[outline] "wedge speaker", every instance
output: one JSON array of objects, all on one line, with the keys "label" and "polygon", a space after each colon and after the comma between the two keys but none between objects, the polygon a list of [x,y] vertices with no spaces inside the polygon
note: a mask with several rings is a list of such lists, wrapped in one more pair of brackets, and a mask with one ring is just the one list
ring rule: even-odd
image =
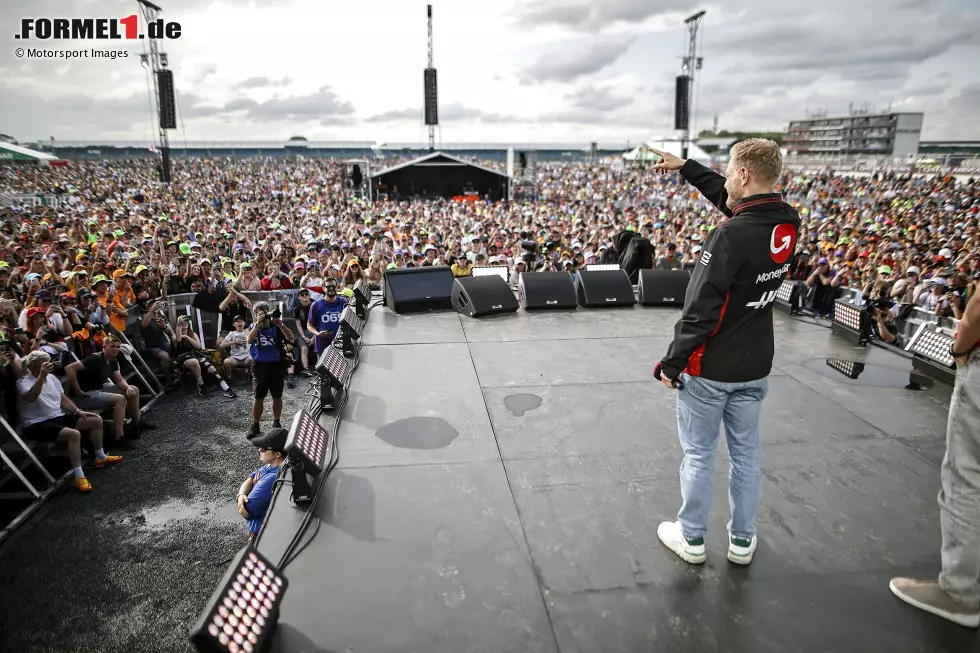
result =
[{"label": "wedge speaker", "polygon": [[422,267],[386,270],[384,274],[384,302],[394,313],[403,313],[445,309],[452,309],[452,296],[454,279],[450,267]]},{"label": "wedge speaker", "polygon": [[518,308],[518,301],[509,285],[500,276],[483,276],[479,277],[464,277],[456,278],[452,290],[452,305],[457,312],[472,317],[477,317],[505,313],[516,312]]},{"label": "wedge speaker", "polygon": [[639,292],[639,304],[646,306],[683,306],[685,298],[687,287],[691,277],[690,273],[684,270],[661,270],[645,269],[640,271],[638,288]]},{"label": "wedge speaker", "polygon": [[632,306],[637,302],[627,273],[622,270],[610,270],[608,271],[582,271],[578,272],[577,291],[579,304],[585,307],[595,308]]},{"label": "wedge speaker", "polygon": [[520,302],[526,311],[537,310],[575,309],[577,305],[576,295],[574,283],[570,274],[566,272],[526,272],[520,275],[519,286]]}]

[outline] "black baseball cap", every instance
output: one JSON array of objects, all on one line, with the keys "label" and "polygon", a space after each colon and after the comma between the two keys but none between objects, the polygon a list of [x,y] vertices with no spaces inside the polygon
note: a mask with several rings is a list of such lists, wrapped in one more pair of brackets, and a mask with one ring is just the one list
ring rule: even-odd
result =
[{"label": "black baseball cap", "polygon": [[257,437],[251,440],[252,444],[257,447],[279,452],[284,451],[288,433],[287,429],[281,428],[269,430],[266,434]]}]

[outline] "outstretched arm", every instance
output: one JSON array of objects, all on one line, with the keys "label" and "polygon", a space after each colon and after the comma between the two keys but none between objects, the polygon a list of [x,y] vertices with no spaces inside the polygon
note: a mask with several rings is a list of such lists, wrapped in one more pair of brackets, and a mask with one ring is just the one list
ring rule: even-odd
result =
[{"label": "outstretched arm", "polygon": [[697,162],[690,159],[685,160],[667,152],[651,149],[652,151],[661,157],[661,161],[655,165],[654,169],[663,172],[679,170],[681,174],[689,183],[697,188],[700,193],[728,217],[732,217],[733,213],[727,206],[728,195],[725,186],[725,177]]}]

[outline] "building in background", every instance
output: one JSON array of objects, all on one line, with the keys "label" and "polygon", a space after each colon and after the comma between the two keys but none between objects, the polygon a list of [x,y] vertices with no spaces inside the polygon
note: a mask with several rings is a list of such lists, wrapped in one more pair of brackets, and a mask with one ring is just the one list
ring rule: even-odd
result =
[{"label": "building in background", "polygon": [[877,160],[887,159],[892,163],[907,163],[917,157],[924,113],[876,113],[856,112],[850,115],[836,117],[820,116],[790,122],[785,132],[784,147],[788,157],[830,161]]},{"label": "building in background", "polygon": [[949,166],[980,167],[980,141],[922,141],[919,145],[918,155],[920,160],[929,159],[945,167]]}]

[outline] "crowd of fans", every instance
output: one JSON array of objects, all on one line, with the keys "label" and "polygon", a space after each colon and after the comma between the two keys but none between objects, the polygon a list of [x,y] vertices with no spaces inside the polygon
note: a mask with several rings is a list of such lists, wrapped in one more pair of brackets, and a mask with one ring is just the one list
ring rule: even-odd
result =
[{"label": "crowd of fans", "polygon": [[[347,295],[359,279],[377,286],[387,268],[447,265],[457,277],[471,274],[474,266],[505,266],[512,281],[527,269],[577,271],[592,263],[616,261],[617,235],[630,230],[652,241],[655,268],[676,269],[695,263],[703,242],[725,217],[676,176],[658,176],[647,168],[578,163],[538,164],[535,202],[365,201],[344,191],[339,163],[320,159],[177,159],[172,185],[159,185],[156,164],[151,160],[76,162],[63,168],[0,166],[0,194],[41,194],[59,199],[55,206],[0,207],[0,342],[10,382],[23,397],[18,406],[7,400],[8,411],[19,410],[25,434],[71,442],[76,424],[34,430],[23,399],[44,389],[48,422],[65,413],[88,420],[82,409],[112,410],[115,442],[148,427],[139,417],[139,396],[119,373],[117,331],[132,334],[144,357],[158,365],[166,383],[189,375],[203,395],[209,381],[234,397],[229,381],[254,368],[245,334],[253,319],[248,291],[297,290],[299,297],[283,320],[295,338],[288,344],[295,374],[306,374],[312,357],[326,346],[333,311],[310,310],[328,290]],[[797,206],[804,221],[790,278],[807,282],[807,305],[819,314],[829,313],[839,286],[862,289],[886,322],[905,306],[919,306],[938,315],[958,318],[980,279],[978,240],[980,181],[879,172],[863,177],[787,170],[781,188],[787,201]],[[171,325],[165,313],[167,296],[196,292],[195,306],[221,315],[223,328],[213,356],[185,318]],[[52,373],[66,379],[59,399],[48,380]],[[36,371],[27,362],[35,351],[49,356]]]}]

